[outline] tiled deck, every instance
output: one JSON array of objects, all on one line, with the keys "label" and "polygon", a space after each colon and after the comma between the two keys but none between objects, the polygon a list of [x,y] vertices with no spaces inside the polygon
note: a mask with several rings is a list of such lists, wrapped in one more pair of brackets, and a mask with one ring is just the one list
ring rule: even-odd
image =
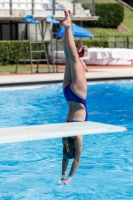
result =
[{"label": "tiled deck", "polygon": [[[43,84],[52,83],[56,83],[61,82],[63,81],[64,73],[62,72],[58,73],[50,73],[27,74],[12,74],[0,75],[0,86],[11,86],[16,85],[14,86],[21,85]],[[127,79],[133,79],[133,66],[110,66],[90,66],[87,68],[90,70],[86,74],[87,81],[93,81],[108,80]]]}]

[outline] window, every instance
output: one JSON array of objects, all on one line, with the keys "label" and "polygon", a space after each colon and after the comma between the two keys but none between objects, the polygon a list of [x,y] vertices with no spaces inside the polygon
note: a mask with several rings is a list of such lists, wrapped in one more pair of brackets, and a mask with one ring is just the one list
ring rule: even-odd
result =
[{"label": "window", "polygon": [[10,36],[11,35],[10,30],[10,24],[2,24],[2,40],[10,40],[11,39]]},{"label": "window", "polygon": [[[0,40],[17,40],[19,39],[20,41],[22,34],[22,33],[24,29],[25,24],[24,23],[14,22],[11,22],[7,23],[0,23]],[[27,39],[27,32],[26,30],[25,39]]]}]

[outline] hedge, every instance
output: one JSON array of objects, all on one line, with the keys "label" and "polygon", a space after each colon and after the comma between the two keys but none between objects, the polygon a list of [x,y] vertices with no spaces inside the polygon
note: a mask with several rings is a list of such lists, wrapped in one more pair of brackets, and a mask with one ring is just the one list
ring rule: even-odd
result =
[{"label": "hedge", "polygon": [[91,39],[93,40],[82,40],[84,44],[85,45],[89,47],[101,47],[105,48],[109,47],[108,41],[102,41]]},{"label": "hedge", "polygon": [[[17,41],[0,41],[0,65],[4,65],[17,63],[19,50],[20,48],[21,41],[17,40],[19,41],[15,40]],[[23,44],[21,53],[20,58],[20,59],[24,60],[22,59],[30,59],[30,58],[29,41],[24,41]],[[32,50],[39,50],[37,49],[41,50],[41,45],[40,47],[41,43],[40,45],[39,43],[37,47],[35,44],[32,44]],[[48,45],[49,41],[45,41],[46,49],[48,52]],[[32,54],[34,59],[38,57],[38,54],[36,53],[34,53]],[[42,54],[41,56],[43,59],[44,55],[44,54]]]},{"label": "hedge", "polygon": [[[105,4],[107,3],[100,4],[96,3],[96,16],[99,16],[100,17],[98,21],[92,21],[84,22],[84,25],[88,27],[96,27],[113,28],[117,28],[118,25],[123,21],[124,17],[124,9],[123,5],[116,3],[113,4],[109,3]],[[86,4],[85,7],[86,9]],[[84,4],[83,5],[84,7]]]},{"label": "hedge", "polygon": [[[0,65],[2,65],[13,64],[17,62],[18,58],[18,54],[20,46],[21,41],[0,41]],[[85,43],[83,44],[86,45],[89,47],[108,47],[108,42],[106,41],[99,41],[95,40],[91,39],[93,40],[81,40]],[[28,59],[30,58],[29,45],[29,41],[24,41],[23,43],[23,47],[21,52],[21,56],[20,59]],[[45,41],[46,49],[48,53],[48,47],[49,41]],[[34,53],[33,56],[33,58],[36,58],[38,54]],[[35,45],[33,45],[33,50],[36,50]],[[42,55],[42,59],[44,57],[43,53]]]}]

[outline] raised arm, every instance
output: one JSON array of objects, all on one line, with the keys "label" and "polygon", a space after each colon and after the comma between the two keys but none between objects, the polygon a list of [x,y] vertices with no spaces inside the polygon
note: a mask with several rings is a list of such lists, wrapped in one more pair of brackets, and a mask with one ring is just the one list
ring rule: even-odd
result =
[{"label": "raised arm", "polygon": [[82,150],[82,136],[76,136],[75,143],[76,149],[74,161],[73,161],[69,175],[70,177],[74,177],[73,176],[77,168],[79,163]]},{"label": "raised arm", "polygon": [[75,139],[75,146],[76,148],[75,157],[70,170],[69,177],[66,179],[62,180],[62,182],[64,182],[66,184],[71,180],[79,164],[81,154],[82,150],[82,136],[76,136]]}]

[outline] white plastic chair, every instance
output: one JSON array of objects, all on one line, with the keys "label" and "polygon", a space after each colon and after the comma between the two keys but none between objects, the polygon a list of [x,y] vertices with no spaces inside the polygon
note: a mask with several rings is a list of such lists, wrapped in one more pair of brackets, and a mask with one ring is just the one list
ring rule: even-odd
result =
[{"label": "white plastic chair", "polygon": [[43,3],[42,0],[34,0],[34,3]]},{"label": "white plastic chair", "polygon": [[20,2],[20,7],[19,5],[20,10],[27,10],[27,4],[21,3]]},{"label": "white plastic chair", "polygon": [[27,0],[27,3],[32,3],[32,0]]},{"label": "white plastic chair", "polygon": [[42,0],[42,3],[51,3],[51,1],[49,0]]},{"label": "white plastic chair", "polygon": [[20,10],[19,5],[19,3],[13,3],[12,5],[12,9],[15,10]]},{"label": "white plastic chair", "polygon": [[10,7],[9,3],[5,3],[4,5],[4,9],[5,9],[9,10],[10,8]]},{"label": "white plastic chair", "polygon": [[27,0],[19,0],[19,3],[27,3]]},{"label": "white plastic chair", "polygon": [[38,10],[44,10],[43,5],[44,4],[35,4],[35,9]]},{"label": "white plastic chair", "polygon": [[27,5],[27,9],[30,10],[32,9],[32,6],[29,2]]},{"label": "white plastic chair", "polygon": [[4,4],[0,2],[0,10],[3,10],[4,8]]},{"label": "white plastic chair", "polygon": [[18,0],[12,0],[12,3],[19,3]]}]

